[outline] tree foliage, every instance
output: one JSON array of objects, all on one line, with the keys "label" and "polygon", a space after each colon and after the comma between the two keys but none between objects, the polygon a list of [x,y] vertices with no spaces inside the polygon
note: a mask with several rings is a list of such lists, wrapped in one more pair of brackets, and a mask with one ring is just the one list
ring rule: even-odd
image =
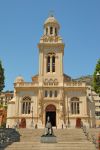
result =
[{"label": "tree foliage", "polygon": [[100,75],[98,77],[97,73],[99,73],[100,74],[100,58],[97,62],[94,73],[93,78],[93,85],[95,92],[100,94]]},{"label": "tree foliage", "polygon": [[2,66],[2,62],[0,60],[0,93],[2,91],[5,86],[4,82],[5,78],[4,73],[4,68]]}]

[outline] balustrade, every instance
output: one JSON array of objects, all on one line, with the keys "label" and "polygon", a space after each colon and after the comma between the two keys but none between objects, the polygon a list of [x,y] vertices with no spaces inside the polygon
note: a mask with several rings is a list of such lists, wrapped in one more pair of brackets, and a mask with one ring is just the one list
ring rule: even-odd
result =
[{"label": "balustrade", "polygon": [[83,82],[75,81],[71,81],[69,82],[65,82],[64,85],[66,87],[85,87],[87,85]]},{"label": "balustrade", "polygon": [[23,82],[19,83],[14,83],[14,86],[17,87],[33,87],[38,86],[38,82],[31,82],[33,83],[29,82]]}]

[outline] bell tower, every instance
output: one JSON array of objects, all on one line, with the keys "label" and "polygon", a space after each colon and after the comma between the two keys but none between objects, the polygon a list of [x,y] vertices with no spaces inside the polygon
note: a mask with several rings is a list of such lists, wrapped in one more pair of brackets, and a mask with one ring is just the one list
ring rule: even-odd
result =
[{"label": "bell tower", "polygon": [[62,40],[62,39],[59,34],[60,26],[58,22],[53,15],[52,15],[48,17],[44,23],[44,30],[43,35],[40,39],[40,41],[38,45],[39,51],[39,83],[43,84],[43,82],[44,82],[51,79],[54,81],[55,79],[58,82],[63,84],[63,62],[64,48],[64,44]]}]

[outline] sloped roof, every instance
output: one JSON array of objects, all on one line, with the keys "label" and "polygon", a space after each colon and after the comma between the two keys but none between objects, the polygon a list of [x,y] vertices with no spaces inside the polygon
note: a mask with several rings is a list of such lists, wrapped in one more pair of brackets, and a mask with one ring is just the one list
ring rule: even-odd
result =
[{"label": "sloped roof", "polygon": [[63,74],[65,83],[67,81],[71,81],[71,77],[66,74]]}]

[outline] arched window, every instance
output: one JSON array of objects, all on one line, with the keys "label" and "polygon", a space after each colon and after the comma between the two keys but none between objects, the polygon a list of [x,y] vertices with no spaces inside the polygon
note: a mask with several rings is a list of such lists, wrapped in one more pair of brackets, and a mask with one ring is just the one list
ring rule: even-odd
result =
[{"label": "arched window", "polygon": [[44,82],[45,85],[48,85],[48,79],[45,79]]},{"label": "arched window", "polygon": [[31,98],[29,97],[24,97],[22,101],[22,114],[30,114],[31,104]]},{"label": "arched window", "polygon": [[48,91],[46,89],[45,93],[45,97],[49,96],[48,95]]},{"label": "arched window", "polygon": [[50,56],[48,56],[47,59],[47,72],[50,72]]},{"label": "arched window", "polygon": [[75,97],[71,99],[71,113],[74,114],[79,114],[80,113],[79,100],[79,99]]},{"label": "arched window", "polygon": [[50,97],[52,97],[52,91],[50,91]]},{"label": "arched window", "polygon": [[53,80],[51,78],[49,81],[49,85],[53,85]]},{"label": "arched window", "polygon": [[55,89],[54,94],[54,96],[57,97],[57,91]]},{"label": "arched window", "polygon": [[55,72],[55,56],[52,56],[52,72]]},{"label": "arched window", "polygon": [[53,34],[53,27],[50,27],[50,34]]},{"label": "arched window", "polygon": [[54,81],[54,85],[58,85],[58,80],[56,78]]}]

